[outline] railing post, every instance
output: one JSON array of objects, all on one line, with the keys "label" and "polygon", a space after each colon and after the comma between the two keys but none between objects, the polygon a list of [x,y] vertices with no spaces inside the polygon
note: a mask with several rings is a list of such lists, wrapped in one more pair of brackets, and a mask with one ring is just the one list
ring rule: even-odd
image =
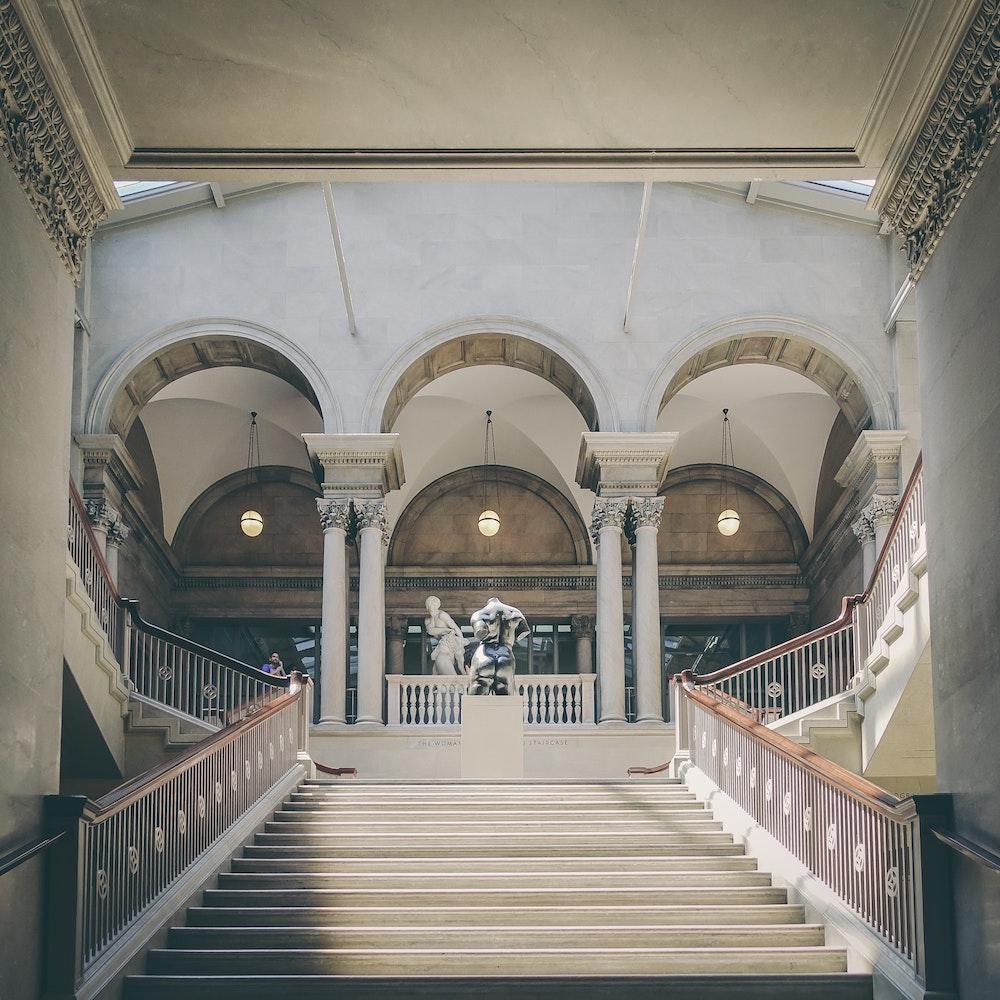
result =
[{"label": "railing post", "polygon": [[83,813],[88,800],[85,796],[64,796],[52,795],[45,798],[45,813],[47,832],[54,833],[65,830],[65,835],[48,850],[45,879],[46,912],[44,997],[48,1000],[72,1000],[83,973],[83,886],[84,860]]},{"label": "railing post", "polygon": [[291,676],[290,691],[294,693],[297,689],[300,693],[298,720],[298,741],[297,760],[306,770],[308,777],[315,777],[315,768],[309,752],[309,736],[312,711],[313,683],[309,677],[297,670],[293,670]]},{"label": "railing post", "polygon": [[595,695],[596,673],[591,672],[580,674],[582,698],[582,723],[587,724],[595,724],[596,716]]},{"label": "railing post", "polygon": [[954,894],[952,871],[952,851],[933,835],[932,827],[950,829],[953,825],[952,797],[947,793],[913,795],[913,801],[918,815],[914,825],[914,873],[916,877],[915,926],[916,969],[927,993],[953,994],[955,989]]},{"label": "railing post", "polygon": [[679,767],[690,758],[689,719],[689,702],[686,696],[682,685],[675,676],[669,679],[669,686],[671,701],[671,719],[675,726],[675,752],[671,761],[670,772],[671,776],[676,777]]}]

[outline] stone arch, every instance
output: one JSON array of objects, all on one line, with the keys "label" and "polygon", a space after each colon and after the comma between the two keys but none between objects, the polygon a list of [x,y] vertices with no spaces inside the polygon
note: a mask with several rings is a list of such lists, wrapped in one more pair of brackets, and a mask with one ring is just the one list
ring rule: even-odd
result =
[{"label": "stone arch", "polygon": [[725,321],[703,330],[680,345],[655,372],[648,385],[641,404],[640,419],[646,429],[654,429],[658,415],[667,403],[682,387],[708,371],[734,364],[767,364],[780,366],[799,373],[823,388],[838,405],[855,435],[866,428],[894,429],[895,413],[890,396],[881,379],[866,359],[845,341],[815,325],[799,320],[777,316],[760,316]]},{"label": "stone arch", "polygon": [[424,488],[412,499],[396,521],[388,553],[388,565],[452,566],[513,565],[587,565],[590,561],[590,541],[587,529],[576,508],[561,492],[535,475],[505,465],[496,467],[500,491],[501,532],[489,540],[478,533],[477,520],[482,508],[482,468],[472,467],[448,473]]},{"label": "stone arch", "polygon": [[572,345],[544,327],[524,321],[501,317],[477,317],[445,325],[429,332],[400,351],[376,380],[365,406],[363,427],[372,431],[389,432],[406,403],[422,388],[438,377],[458,368],[473,365],[504,365],[528,371],[543,378],[564,394],[576,407],[590,430],[617,429],[619,422],[615,403],[598,372]]},{"label": "stone arch", "polygon": [[[700,502],[700,498],[690,505],[692,513],[679,516],[670,510],[671,491],[682,491],[691,484],[707,484],[713,496],[718,493],[724,474],[736,500],[738,510],[740,497],[760,502],[758,509],[767,513],[769,522],[766,528],[772,535],[781,534],[787,538],[788,560],[799,563],[808,546],[808,534],[792,504],[783,494],[765,481],[746,471],[716,464],[700,464],[682,467],[669,473],[660,494],[665,498],[663,522],[660,531],[661,540],[682,528],[716,543],[719,552],[732,554],[746,542],[747,510],[741,510],[744,522],[736,536],[725,540],[718,534],[716,522],[719,511],[713,505]],[[709,551],[706,559],[695,559],[691,561],[728,561]],[[664,561],[673,562],[678,559],[674,556]],[[772,552],[781,547],[774,544]],[[764,557],[761,562],[774,561]]]},{"label": "stone arch", "polygon": [[171,326],[134,345],[120,355],[105,374],[94,393],[86,419],[87,433],[117,433],[124,441],[135,418],[143,407],[159,390],[174,380],[195,371],[222,366],[242,367],[265,371],[282,379],[302,393],[322,416],[325,432],[336,433],[343,429],[340,408],[321,371],[301,348],[277,332],[256,324],[230,319],[204,319]]}]

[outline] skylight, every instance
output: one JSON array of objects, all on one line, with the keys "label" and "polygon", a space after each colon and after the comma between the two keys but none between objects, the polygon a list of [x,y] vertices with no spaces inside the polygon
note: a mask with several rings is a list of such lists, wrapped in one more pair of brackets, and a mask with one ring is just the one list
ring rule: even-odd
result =
[{"label": "skylight", "polygon": [[115,181],[115,188],[123,201],[173,186],[178,182],[171,181]]}]

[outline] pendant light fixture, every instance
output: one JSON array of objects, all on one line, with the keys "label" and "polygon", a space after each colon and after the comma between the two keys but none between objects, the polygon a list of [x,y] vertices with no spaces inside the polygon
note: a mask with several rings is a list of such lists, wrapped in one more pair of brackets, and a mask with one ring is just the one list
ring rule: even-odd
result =
[{"label": "pendant light fixture", "polygon": [[728,417],[728,408],[723,408],[722,442],[722,479],[721,502],[722,510],[718,517],[717,525],[720,533],[725,536],[732,536],[740,529],[740,514],[730,505],[729,488],[730,471],[734,468],[734,462],[730,421]]},{"label": "pendant light fixture", "polygon": [[[495,441],[491,410],[487,410],[485,434],[483,468],[483,509],[478,520],[478,528],[481,534],[487,537],[491,537],[497,534],[500,528],[500,517],[497,509],[499,505],[499,487],[496,466]],[[492,473],[495,500],[493,506],[489,508],[489,485]]]},{"label": "pendant light fixture", "polygon": [[[258,427],[256,420],[257,412],[252,410],[249,437],[247,463],[247,474],[248,492],[252,499],[253,493],[254,475],[256,467],[258,485],[259,481],[260,452]],[[256,509],[252,508],[243,512],[240,521],[240,526],[243,533],[249,537],[256,537],[260,535],[263,529],[263,515]]]}]

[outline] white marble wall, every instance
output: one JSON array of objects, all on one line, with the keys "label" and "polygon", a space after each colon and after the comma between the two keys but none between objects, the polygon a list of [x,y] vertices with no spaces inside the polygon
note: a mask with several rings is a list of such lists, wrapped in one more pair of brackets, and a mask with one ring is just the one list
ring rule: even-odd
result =
[{"label": "white marble wall", "polygon": [[640,184],[381,184],[337,184],[333,186],[359,333],[350,337],[321,186],[297,185],[228,201],[223,210],[210,206],[105,232],[96,243],[92,313],[91,390],[125,349],[165,329],[217,316],[260,324],[293,342],[317,365],[337,401],[339,412],[325,414],[328,431],[379,430],[380,409],[365,403],[380,392],[379,379],[407,349],[414,359],[440,328],[476,317],[503,316],[541,327],[538,336],[576,361],[598,400],[602,429],[652,429],[640,403],[653,381],[669,379],[669,366],[687,356],[684,344],[712,325],[742,317],[777,316],[813,325],[834,345],[865,359],[874,379],[893,385],[891,346],[881,327],[892,294],[891,247],[871,227],[745,201],[728,193],[686,185],[655,184],[628,335],[622,329],[642,192]]}]

